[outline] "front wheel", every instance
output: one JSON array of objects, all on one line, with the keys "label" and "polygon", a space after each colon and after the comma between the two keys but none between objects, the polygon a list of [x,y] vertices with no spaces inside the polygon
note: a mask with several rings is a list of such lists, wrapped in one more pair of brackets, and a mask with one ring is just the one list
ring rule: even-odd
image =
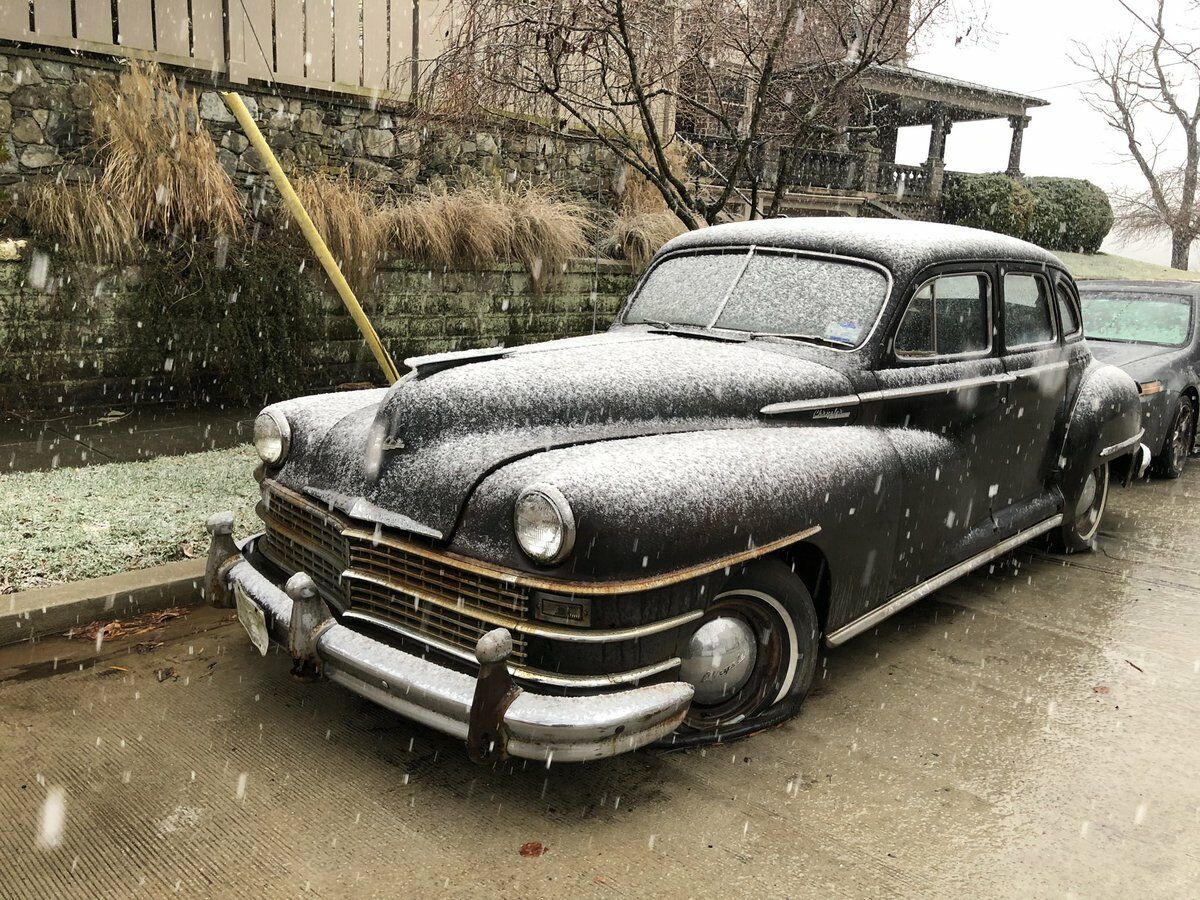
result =
[{"label": "front wheel", "polygon": [[1106,506],[1109,486],[1109,463],[1102,463],[1088,474],[1074,497],[1068,498],[1064,506],[1063,523],[1055,534],[1055,549],[1067,553],[1093,550],[1095,537],[1099,530]]},{"label": "front wheel", "polygon": [[1152,459],[1152,470],[1154,474],[1164,478],[1172,479],[1180,477],[1193,447],[1196,423],[1196,411],[1190,399],[1182,397],[1160,455]]},{"label": "front wheel", "polygon": [[731,579],[696,626],[683,657],[680,676],[697,690],[682,729],[666,742],[678,746],[740,737],[777,723],[795,714],[814,680],[819,643],[819,623],[811,595],[801,579],[784,563],[774,559],[756,562]]}]

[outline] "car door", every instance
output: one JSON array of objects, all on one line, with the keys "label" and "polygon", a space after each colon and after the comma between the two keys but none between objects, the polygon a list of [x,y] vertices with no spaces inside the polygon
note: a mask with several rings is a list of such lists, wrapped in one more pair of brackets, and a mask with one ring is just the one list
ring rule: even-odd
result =
[{"label": "car door", "polygon": [[[897,552],[891,588],[893,594],[933,575],[971,554],[976,535],[991,533],[988,488],[995,481],[991,470],[1004,438],[999,429],[1008,378],[996,349],[994,271],[990,266],[962,265],[931,270],[915,287],[889,341],[884,362],[878,369],[881,425],[926,432],[936,436],[934,457],[902,450],[900,456],[905,475],[904,503],[899,522]],[[911,444],[898,435],[897,447]]]},{"label": "car door", "polygon": [[1048,489],[1050,475],[1058,464],[1062,436],[1060,425],[1064,418],[1069,385],[1078,381],[1086,362],[1077,322],[1069,323],[1076,333],[1065,345],[1060,327],[1054,273],[1038,267],[1006,265],[1000,269],[1000,333],[1005,371],[1011,379],[1009,401],[1003,413],[1009,453],[1002,463],[993,505],[998,522],[1019,527],[1047,517],[1051,501]]}]

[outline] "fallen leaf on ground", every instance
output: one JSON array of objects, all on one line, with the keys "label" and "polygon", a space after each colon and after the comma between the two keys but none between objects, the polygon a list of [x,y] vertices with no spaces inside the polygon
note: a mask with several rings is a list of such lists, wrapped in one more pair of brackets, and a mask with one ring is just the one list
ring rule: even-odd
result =
[{"label": "fallen leaf on ground", "polygon": [[196,558],[195,546],[193,542],[189,541],[186,541],[181,544],[181,551],[186,558],[191,559]]},{"label": "fallen leaf on ground", "polygon": [[162,646],[164,642],[162,641],[143,641],[135,645],[134,650],[140,654],[150,653]]},{"label": "fallen leaf on ground", "polygon": [[177,679],[176,669],[172,666],[170,667],[161,668],[155,671],[155,675],[159,684],[169,679]]},{"label": "fallen leaf on ground", "polygon": [[1097,685],[1093,687],[1093,692],[1099,694],[1107,694],[1110,692],[1110,688],[1105,685]]},{"label": "fallen leaf on ground", "polygon": [[519,854],[524,857],[538,857],[545,853],[548,848],[540,842],[536,841],[531,841],[523,844],[519,850]]},{"label": "fallen leaf on ground", "polygon": [[94,641],[102,631],[104,639],[108,640],[142,634],[160,626],[171,620],[182,617],[189,611],[180,606],[168,609],[148,612],[125,620],[95,621],[87,625],[71,629],[65,634],[69,638],[83,637]]}]

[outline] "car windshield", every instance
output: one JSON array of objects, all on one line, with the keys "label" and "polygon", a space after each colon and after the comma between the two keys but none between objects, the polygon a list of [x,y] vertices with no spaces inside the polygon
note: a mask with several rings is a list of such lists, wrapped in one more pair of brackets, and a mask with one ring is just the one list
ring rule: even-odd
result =
[{"label": "car windshield", "polygon": [[1088,339],[1176,346],[1185,345],[1191,332],[1192,322],[1192,301],[1188,296],[1158,293],[1121,291],[1109,293],[1082,293],[1081,298],[1085,335]]},{"label": "car windshield", "polygon": [[858,346],[865,340],[887,296],[888,279],[878,268],[850,260],[810,257],[758,248],[670,257],[656,266],[644,280],[625,315],[624,323],[713,328],[762,335],[778,335],[849,348]]}]

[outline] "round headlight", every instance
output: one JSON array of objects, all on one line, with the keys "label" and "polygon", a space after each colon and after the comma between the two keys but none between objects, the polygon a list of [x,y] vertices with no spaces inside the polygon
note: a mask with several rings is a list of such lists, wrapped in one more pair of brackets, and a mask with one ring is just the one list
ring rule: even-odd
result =
[{"label": "round headlight", "polygon": [[256,450],[265,464],[272,465],[282,463],[287,456],[290,446],[290,427],[286,418],[276,411],[264,411],[255,419],[253,440]]},{"label": "round headlight", "polygon": [[536,562],[547,565],[559,562],[571,552],[575,538],[575,521],[569,503],[557,489],[549,485],[535,485],[524,490],[518,497],[514,510],[514,523],[517,540],[523,552]]}]

